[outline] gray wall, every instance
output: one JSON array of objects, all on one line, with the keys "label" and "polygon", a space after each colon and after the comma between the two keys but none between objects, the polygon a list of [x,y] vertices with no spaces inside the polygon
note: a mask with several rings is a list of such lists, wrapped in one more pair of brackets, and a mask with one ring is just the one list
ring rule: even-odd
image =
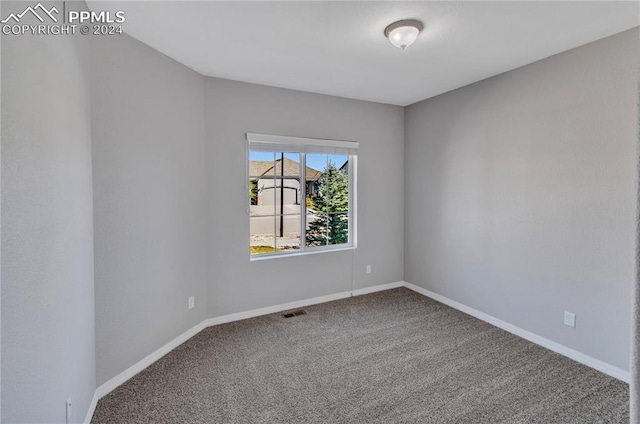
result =
[{"label": "gray wall", "polygon": [[[633,278],[636,156],[638,33],[637,28],[411,106],[406,109],[405,180],[405,280],[626,370],[629,366],[630,290]],[[564,310],[578,314],[575,330],[562,324]]]},{"label": "gray wall", "polygon": [[[203,110],[204,104],[204,81],[202,76],[124,34],[123,36],[95,37],[92,47],[92,101],[94,192],[97,381],[100,385],[206,318],[207,204]],[[195,296],[195,309],[187,310],[188,296]]]},{"label": "gray wall", "polygon": [[[91,161],[90,93],[88,75],[89,46],[87,38],[58,36],[2,36],[2,61],[2,167],[2,203],[2,276],[2,423],[35,422],[65,423],[65,401],[71,394],[73,405],[72,422],[83,422],[95,388],[94,302]],[[2,3],[3,13],[24,10],[25,3]]]},{"label": "gray wall", "polygon": [[[350,290],[353,277],[355,289],[402,280],[403,276],[403,137],[403,108],[212,78],[207,78],[205,94],[208,174],[209,224],[209,316],[216,316]],[[358,250],[344,251],[256,261],[250,261],[248,252],[249,224],[247,209],[245,132],[360,141],[358,164]],[[372,264],[372,274],[365,274],[366,264]]]},{"label": "gray wall", "polygon": [[[353,277],[355,289],[403,279],[403,268],[403,108],[203,77],[127,36],[117,37],[96,37],[92,46],[92,116],[94,193],[97,381],[100,385],[206,318],[350,290]],[[358,180],[377,184],[362,184],[358,193],[359,247],[354,261],[354,251],[346,251],[249,262],[249,223],[247,214],[245,133],[249,131],[361,141]],[[187,296],[196,296],[196,309],[187,311]],[[372,274],[364,274],[366,263],[373,266]]]}]

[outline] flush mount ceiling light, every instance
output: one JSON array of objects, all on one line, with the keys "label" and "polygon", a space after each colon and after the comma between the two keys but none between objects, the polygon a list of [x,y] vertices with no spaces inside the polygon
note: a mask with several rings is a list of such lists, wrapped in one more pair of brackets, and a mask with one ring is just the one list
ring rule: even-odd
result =
[{"label": "flush mount ceiling light", "polygon": [[385,35],[393,45],[404,50],[409,46],[414,43],[423,27],[423,24],[419,21],[410,19],[408,20],[401,20],[393,23],[386,27],[384,31]]}]

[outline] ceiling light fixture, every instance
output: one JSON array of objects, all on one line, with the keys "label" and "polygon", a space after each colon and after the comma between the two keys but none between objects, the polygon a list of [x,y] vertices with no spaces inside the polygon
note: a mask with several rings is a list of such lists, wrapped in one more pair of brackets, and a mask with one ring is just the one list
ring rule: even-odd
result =
[{"label": "ceiling light fixture", "polygon": [[408,20],[401,20],[393,23],[387,26],[384,31],[385,35],[393,45],[404,50],[409,46],[414,43],[423,28],[423,24],[417,20],[410,19]]}]

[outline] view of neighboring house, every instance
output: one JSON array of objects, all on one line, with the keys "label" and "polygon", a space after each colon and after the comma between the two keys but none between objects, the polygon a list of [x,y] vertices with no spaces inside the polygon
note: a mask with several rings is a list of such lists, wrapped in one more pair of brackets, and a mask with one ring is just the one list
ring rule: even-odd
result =
[{"label": "view of neighboring house", "polygon": [[349,173],[348,160],[343,163],[343,164],[339,169],[345,173],[345,175],[348,175]]},{"label": "view of neighboring house", "polygon": [[[301,173],[300,163],[292,159],[286,157],[273,161],[250,161],[250,174],[249,181],[251,193],[250,215],[251,219],[251,245],[258,246],[269,246],[280,249],[295,249],[300,247],[300,215],[302,198]],[[322,172],[307,166],[306,171],[306,191],[307,195],[315,193],[317,189],[317,182],[323,176]],[[274,237],[278,234],[278,240]]]},{"label": "view of neighboring house", "polygon": [[[307,246],[342,243],[345,239],[348,228],[348,204],[341,203],[348,202],[344,196],[348,194],[347,179],[342,180],[344,187],[338,181],[334,181],[333,190],[340,191],[333,194],[325,189],[322,194],[322,179],[329,178],[332,182],[336,177],[336,172],[340,175],[347,176],[349,160],[347,155],[307,154],[305,164],[309,163],[317,167],[323,166],[323,172],[307,165],[302,173],[299,153],[275,153],[276,160],[259,160],[270,156],[260,155],[250,156],[249,164],[250,216],[250,238],[251,254],[265,254],[301,248],[303,230],[310,239],[304,239]],[[324,201],[331,203],[336,210],[327,208],[327,203],[317,202],[321,193]],[[304,173],[305,185],[300,184]],[[332,195],[337,195],[340,199],[333,199]],[[303,203],[308,207],[303,211]],[[340,168],[334,163],[341,163]]]},{"label": "view of neighboring house", "polygon": [[[279,205],[281,192],[283,193],[283,205],[299,205],[302,199],[300,179],[301,172],[299,162],[286,157],[283,159],[279,159],[275,161],[250,161],[250,181],[256,181],[257,196],[252,199],[252,205],[257,206]],[[311,194],[315,192],[316,188],[316,184],[322,175],[322,172],[306,166],[306,193]],[[274,213],[280,213],[278,210]],[[284,162],[284,170],[282,165]]]}]

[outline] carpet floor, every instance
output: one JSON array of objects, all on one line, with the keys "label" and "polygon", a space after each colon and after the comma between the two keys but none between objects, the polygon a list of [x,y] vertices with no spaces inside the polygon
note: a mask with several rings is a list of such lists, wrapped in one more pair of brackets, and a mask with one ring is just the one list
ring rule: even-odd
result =
[{"label": "carpet floor", "polygon": [[545,423],[629,423],[628,385],[624,383],[407,289],[400,288],[303,308],[308,314],[286,319],[279,313],[207,328],[177,348],[99,401],[91,423],[251,423],[393,424],[398,423]]}]

